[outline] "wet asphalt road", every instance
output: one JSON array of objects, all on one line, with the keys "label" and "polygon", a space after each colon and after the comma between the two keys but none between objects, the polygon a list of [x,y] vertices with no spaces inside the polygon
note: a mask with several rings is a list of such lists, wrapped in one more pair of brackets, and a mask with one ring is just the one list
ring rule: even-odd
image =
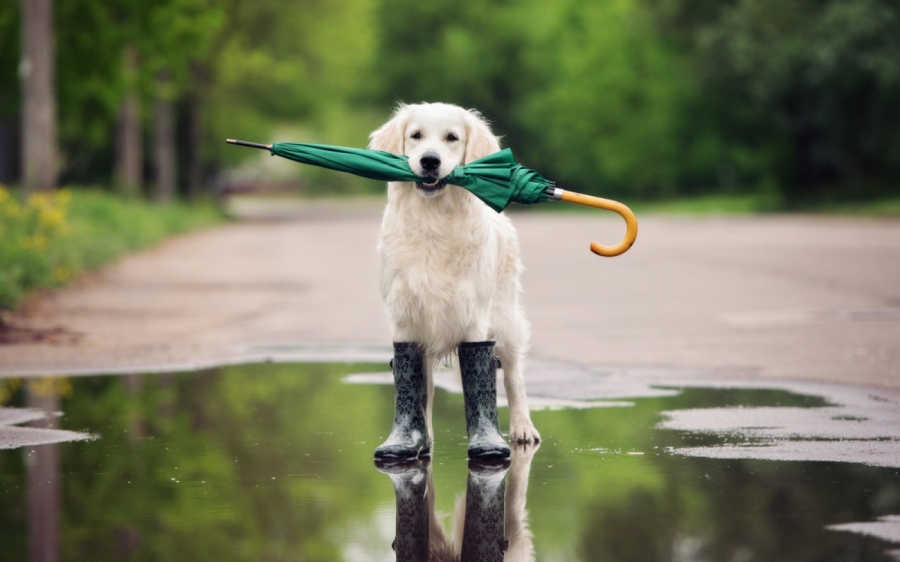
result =
[{"label": "wet asphalt road", "polygon": [[[617,216],[599,213],[558,214],[514,213],[522,245],[526,312],[533,326],[532,353],[536,361],[563,361],[577,364],[678,373],[678,377],[818,381],[900,389],[900,220],[791,216],[716,217],[693,218],[638,215],[640,231],[634,248],[618,258],[600,258],[587,251],[591,238],[608,245],[617,242],[625,227]],[[316,203],[264,211],[245,203],[239,209],[246,220],[169,241],[154,250],[134,255],[69,288],[41,300],[21,322],[36,328],[61,327],[78,341],[0,346],[0,375],[139,371],[197,366],[220,361],[240,361],[259,356],[262,350],[331,343],[375,346],[374,358],[390,343],[378,293],[376,245],[381,202],[356,202],[348,204]],[[547,369],[535,369],[531,378],[553,376]]]}]

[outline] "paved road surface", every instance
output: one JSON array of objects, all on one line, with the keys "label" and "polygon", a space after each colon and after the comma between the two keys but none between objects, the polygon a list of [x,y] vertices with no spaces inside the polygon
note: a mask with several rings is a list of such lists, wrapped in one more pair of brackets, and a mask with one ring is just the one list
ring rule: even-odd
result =
[{"label": "paved road surface", "polygon": [[[513,215],[523,245],[525,305],[533,327],[532,358],[608,367],[645,368],[753,379],[812,380],[900,388],[900,220],[781,216],[709,218],[641,217],[637,243],[629,253],[613,259],[594,257],[587,249],[591,238],[607,244],[616,243],[624,228],[619,218],[600,214],[519,214]],[[343,343],[384,346],[390,343],[377,288],[377,258],[374,252],[381,206],[373,203],[334,204],[318,203],[284,211],[279,220],[246,220],[166,242],[158,248],[125,259],[85,281],[44,300],[28,323],[39,328],[60,326],[82,335],[78,343],[0,346],[0,375],[146,370],[243,359],[263,349],[310,348],[310,344]]]}]

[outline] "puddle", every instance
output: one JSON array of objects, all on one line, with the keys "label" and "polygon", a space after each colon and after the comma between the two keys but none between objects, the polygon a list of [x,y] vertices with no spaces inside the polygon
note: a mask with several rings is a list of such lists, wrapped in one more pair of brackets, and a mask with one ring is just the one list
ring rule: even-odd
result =
[{"label": "puddle", "polygon": [[[423,531],[448,552],[479,551],[466,559],[505,560],[715,561],[896,560],[900,537],[900,470],[896,461],[900,428],[897,403],[858,392],[839,393],[824,387],[771,390],[760,388],[656,388],[613,371],[560,369],[560,385],[581,383],[580,401],[553,394],[551,387],[534,389],[535,401],[546,406],[532,415],[544,439],[538,450],[517,450],[509,466],[468,466],[462,399],[451,376],[440,375],[434,413],[436,440],[432,462],[400,466],[374,466],[372,452],[391,428],[393,391],[385,382],[383,362],[367,364],[276,363],[227,366],[180,374],[72,377],[66,380],[67,393],[58,400],[54,429],[97,438],[0,450],[0,542],[3,560],[29,560],[29,540],[45,550],[46,560],[421,560]],[[0,436],[11,427],[23,429],[35,411],[1,409]],[[827,454],[786,458],[771,451],[803,450],[807,443],[826,445]],[[3,405],[24,408],[22,389],[11,389]],[[850,447],[862,444],[881,453],[870,458]],[[507,410],[500,409],[501,427],[507,427]],[[443,513],[442,529],[431,525]],[[495,516],[505,513],[505,530]]]}]

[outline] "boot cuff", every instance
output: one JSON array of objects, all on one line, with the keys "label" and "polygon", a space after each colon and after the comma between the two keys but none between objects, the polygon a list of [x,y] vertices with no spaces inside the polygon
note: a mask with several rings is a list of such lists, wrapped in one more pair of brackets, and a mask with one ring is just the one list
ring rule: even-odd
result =
[{"label": "boot cuff", "polygon": [[473,342],[461,342],[458,347],[467,349],[472,348],[487,347],[491,347],[495,345],[497,341],[491,340],[485,340],[487,341]]}]

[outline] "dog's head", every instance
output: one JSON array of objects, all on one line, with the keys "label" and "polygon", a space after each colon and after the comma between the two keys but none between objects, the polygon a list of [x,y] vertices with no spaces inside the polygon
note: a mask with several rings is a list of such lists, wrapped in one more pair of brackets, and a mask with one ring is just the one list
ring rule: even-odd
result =
[{"label": "dog's head", "polygon": [[425,103],[412,105],[400,104],[389,121],[370,135],[369,148],[408,156],[411,170],[423,179],[414,185],[421,196],[430,197],[442,194],[446,185],[444,179],[456,166],[476,160],[500,150],[499,142],[480,113],[453,105],[441,103]]}]

